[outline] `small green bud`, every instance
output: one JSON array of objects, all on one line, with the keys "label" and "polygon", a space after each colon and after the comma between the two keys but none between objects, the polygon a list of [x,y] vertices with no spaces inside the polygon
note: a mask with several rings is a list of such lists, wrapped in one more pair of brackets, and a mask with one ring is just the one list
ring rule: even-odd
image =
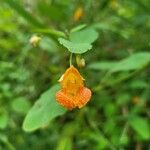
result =
[{"label": "small green bud", "polygon": [[83,57],[82,59],[80,55],[77,55],[76,58],[76,62],[78,66],[78,67],[83,68],[81,67],[85,67],[85,59]]}]

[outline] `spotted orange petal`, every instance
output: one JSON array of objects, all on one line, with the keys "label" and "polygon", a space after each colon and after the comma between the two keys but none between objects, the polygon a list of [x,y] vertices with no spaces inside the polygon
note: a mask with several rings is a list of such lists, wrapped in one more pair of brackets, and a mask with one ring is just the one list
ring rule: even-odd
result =
[{"label": "spotted orange petal", "polygon": [[81,108],[86,105],[86,104],[91,98],[91,90],[85,87],[78,93],[77,97],[78,101],[77,105],[80,109]]},{"label": "spotted orange petal", "polygon": [[56,93],[56,100],[63,106],[70,110],[71,110],[76,107],[82,108],[90,99],[91,97],[91,93],[90,89],[84,87],[84,88],[81,89],[77,95],[73,96],[68,95],[64,92],[61,90]]},{"label": "spotted orange petal", "polygon": [[56,99],[58,102],[59,103],[66,108],[70,110],[71,110],[76,107],[75,102],[69,97],[67,96],[69,95],[67,95],[62,91],[61,90],[57,92],[56,95]]}]

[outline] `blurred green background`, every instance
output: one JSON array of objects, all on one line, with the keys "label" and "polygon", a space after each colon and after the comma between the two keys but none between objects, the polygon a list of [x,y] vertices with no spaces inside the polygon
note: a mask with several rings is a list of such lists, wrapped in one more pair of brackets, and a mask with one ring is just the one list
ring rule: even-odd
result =
[{"label": "blurred green background", "polygon": [[[89,150],[150,150],[150,68],[150,4],[149,0],[53,0],[1,0],[0,3],[0,150],[80,150],[84,149]],[[70,52],[61,45],[59,43],[57,39],[64,34],[68,35],[71,29],[79,25],[79,29],[85,26],[83,24],[94,29],[99,35],[97,40],[95,41],[91,50],[81,56],[86,61],[86,66],[79,69],[85,80],[86,84],[93,92],[92,99],[84,108],[66,112],[60,116],[56,117],[39,129],[32,132],[27,132],[22,129],[22,125],[25,117],[29,110],[40,96],[43,93],[57,83],[59,78],[69,65],[69,58]],[[41,38],[40,43],[35,47],[29,42],[31,37],[36,34]],[[117,69],[111,73],[111,69],[114,67],[114,63],[119,65]],[[74,58],[73,64],[77,67],[76,63]],[[121,64],[119,60],[124,60]],[[48,113],[52,113],[50,108]],[[52,95],[50,90],[49,95]]]}]

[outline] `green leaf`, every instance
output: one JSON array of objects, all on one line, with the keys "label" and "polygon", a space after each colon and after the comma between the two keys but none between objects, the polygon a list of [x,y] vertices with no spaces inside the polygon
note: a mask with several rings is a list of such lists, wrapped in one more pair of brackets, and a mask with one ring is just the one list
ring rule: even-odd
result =
[{"label": "green leaf", "polygon": [[109,70],[113,68],[111,67],[113,67],[118,63],[116,62],[112,62],[114,61],[110,62],[97,62],[91,63],[88,67],[88,68],[96,70]]},{"label": "green leaf", "polygon": [[70,39],[70,41],[78,43],[86,43],[90,44],[94,42],[98,37],[98,34],[94,29],[90,28],[86,28],[86,29],[76,32],[71,33],[69,37]]},{"label": "green leaf", "polygon": [[148,52],[140,52],[142,53],[137,53],[133,54],[130,56],[122,60],[115,65],[111,70],[112,72],[123,71],[129,71],[134,70],[141,69],[147,65],[150,61],[150,53]]},{"label": "green leaf", "polygon": [[92,45],[91,44],[97,39],[98,35],[98,34],[95,30],[91,28],[89,28],[76,32],[72,32],[69,37],[70,40],[68,40],[61,38],[58,39],[60,43],[61,44],[65,47],[71,52],[74,53],[81,54],[86,52],[92,48]]},{"label": "green leaf", "polygon": [[91,49],[92,47],[92,45],[88,43],[79,43],[71,42],[65,39],[61,38],[58,39],[60,43],[61,44],[65,47],[71,52],[73,53],[77,53],[80,54],[85,52]]},{"label": "green leaf", "polygon": [[54,86],[45,92],[44,92],[31,109],[28,113],[23,123],[23,129],[26,131],[33,131],[48,124],[51,120],[60,115],[64,114],[66,110],[57,103],[55,99],[55,95],[58,90],[59,90],[59,86],[57,85]]},{"label": "green leaf", "polygon": [[6,128],[6,127],[8,123],[8,114],[5,112],[1,112],[0,115],[0,129],[2,129]]},{"label": "green leaf", "polygon": [[20,97],[16,99],[12,102],[12,104],[11,105],[14,111],[15,111],[21,114],[26,114],[29,110],[31,106],[32,105],[28,102],[30,101],[27,101],[24,97]]},{"label": "green leaf", "polygon": [[138,134],[140,135],[142,139],[146,140],[150,139],[150,127],[148,122],[149,121],[145,119],[140,117],[133,117],[129,119],[129,123],[130,125],[137,133]]},{"label": "green leaf", "polygon": [[148,52],[140,52],[142,53],[137,53],[133,54],[130,56],[124,59],[117,62],[118,61],[113,62],[110,61],[106,62],[108,61],[102,62],[104,61],[100,62],[94,62],[91,64],[89,66],[90,69],[101,70],[107,70],[111,72],[128,71],[141,69],[147,65],[150,61],[150,53]]}]

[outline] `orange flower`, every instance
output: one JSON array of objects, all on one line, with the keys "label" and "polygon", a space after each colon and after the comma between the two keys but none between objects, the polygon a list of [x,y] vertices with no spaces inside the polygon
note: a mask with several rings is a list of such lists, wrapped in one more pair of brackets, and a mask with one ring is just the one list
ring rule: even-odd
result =
[{"label": "orange flower", "polygon": [[83,14],[83,8],[81,7],[79,7],[75,10],[74,15],[73,17],[74,21],[78,21],[82,18]]},{"label": "orange flower", "polygon": [[91,92],[89,88],[84,87],[83,79],[84,80],[78,71],[74,66],[69,67],[66,71],[59,80],[59,81],[61,85],[61,90],[56,93],[56,100],[63,106],[70,110],[71,110],[76,107],[81,108],[89,101],[91,97]]}]

